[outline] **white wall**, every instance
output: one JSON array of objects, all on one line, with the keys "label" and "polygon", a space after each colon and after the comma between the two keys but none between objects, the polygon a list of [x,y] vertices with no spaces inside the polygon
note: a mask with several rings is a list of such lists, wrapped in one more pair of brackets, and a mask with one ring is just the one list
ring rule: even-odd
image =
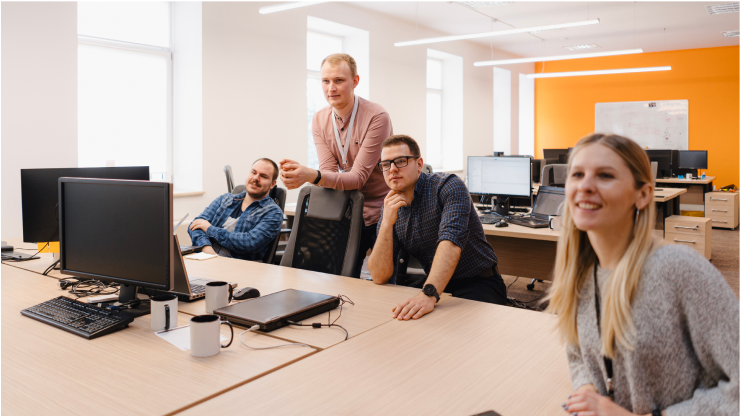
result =
[{"label": "white wall", "polygon": [[[384,107],[391,116],[394,132],[407,134],[417,139],[424,152],[426,92],[426,45],[399,48],[392,45],[395,41],[443,35],[408,23],[343,3],[329,3],[261,16],[257,9],[270,3],[244,2],[207,2],[202,4],[203,20],[203,195],[175,198],[175,218],[188,213],[193,217],[217,196],[226,191],[223,165],[232,165],[237,183],[244,180],[252,161],[260,157],[306,161],[306,101],[305,90],[306,28],[308,15],[370,31],[370,59],[372,67],[371,99]],[[75,3],[16,3],[2,2],[2,237],[21,236],[19,169],[24,168],[55,167],[75,167],[77,162],[77,48]],[[491,49],[471,41],[434,44],[435,49],[463,57],[464,71],[463,156],[491,154],[493,146],[492,68],[474,67],[472,62],[491,59]],[[515,80],[519,71],[534,72],[532,63],[509,67]],[[517,127],[518,104],[512,102],[512,137]],[[290,191],[287,201],[294,202],[298,191]],[[513,57],[496,50],[496,58]],[[513,85],[512,97],[519,97]]]},{"label": "white wall", "polygon": [[77,29],[76,2],[2,2],[2,38],[1,47],[2,77],[1,109],[2,163],[2,203],[1,234],[3,239],[22,236],[20,180],[20,169],[41,168],[77,167]]},{"label": "white wall", "polygon": [[[188,213],[195,215],[217,196],[226,190],[222,167],[230,163],[238,182],[244,181],[252,160],[265,156],[277,161],[288,157],[306,163],[305,53],[307,16],[311,16],[370,31],[370,59],[372,66],[371,99],[385,108],[391,116],[394,134],[405,133],[418,140],[424,153],[426,93],[426,45],[398,48],[392,44],[401,40],[442,35],[419,27],[417,36],[414,23],[400,21],[344,3],[329,3],[261,16],[257,9],[271,3],[203,2],[203,170],[205,195],[175,199],[175,217]],[[473,62],[490,59],[490,48],[471,42],[451,42],[432,45],[435,49],[463,57],[464,94],[463,158],[466,164],[468,155],[492,155],[493,145],[492,67],[473,67]],[[533,64],[507,67],[518,80],[518,71],[533,72]],[[512,137],[516,134],[518,111],[517,102],[512,102]],[[288,202],[295,202],[297,190],[288,193]],[[508,55],[497,51],[495,56],[501,60]],[[515,83],[512,87],[512,97],[518,97]]]}]

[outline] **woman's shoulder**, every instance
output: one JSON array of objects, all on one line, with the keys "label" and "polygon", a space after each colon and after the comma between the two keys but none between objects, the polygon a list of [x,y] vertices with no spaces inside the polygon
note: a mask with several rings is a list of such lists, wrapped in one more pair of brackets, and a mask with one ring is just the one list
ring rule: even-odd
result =
[{"label": "woman's shoulder", "polygon": [[689,281],[699,282],[718,278],[723,279],[718,270],[705,258],[692,248],[683,245],[675,244],[663,244],[656,248],[648,257],[643,268],[642,277],[650,281],[658,278],[657,284],[677,285],[682,288]]}]

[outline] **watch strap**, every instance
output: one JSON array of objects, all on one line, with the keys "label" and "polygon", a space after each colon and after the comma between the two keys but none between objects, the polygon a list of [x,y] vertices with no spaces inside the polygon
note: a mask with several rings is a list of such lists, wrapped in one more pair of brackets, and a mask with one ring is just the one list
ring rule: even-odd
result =
[{"label": "watch strap", "polygon": [[651,414],[653,415],[651,416],[662,416],[662,410],[659,408],[657,408],[653,410]]},{"label": "watch strap", "polygon": [[[436,302],[434,303],[439,303],[440,297],[437,291],[435,286],[431,284],[426,284],[422,290],[424,294],[431,297],[432,296],[436,297]],[[432,294],[431,295],[427,295],[426,290],[429,286],[429,290]]]},{"label": "watch strap", "polygon": [[317,175],[316,179],[313,182],[314,185],[317,185],[320,181],[322,176],[320,170],[317,170]]}]

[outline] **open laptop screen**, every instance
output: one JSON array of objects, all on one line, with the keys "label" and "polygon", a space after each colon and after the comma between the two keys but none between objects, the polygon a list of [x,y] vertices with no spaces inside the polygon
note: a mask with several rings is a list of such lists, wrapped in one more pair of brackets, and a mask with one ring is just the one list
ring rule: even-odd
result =
[{"label": "open laptop screen", "polygon": [[534,207],[532,211],[532,216],[542,218],[552,215],[560,215],[561,212],[560,207],[565,199],[564,192],[564,188],[550,187],[540,187],[537,194],[537,199]]}]

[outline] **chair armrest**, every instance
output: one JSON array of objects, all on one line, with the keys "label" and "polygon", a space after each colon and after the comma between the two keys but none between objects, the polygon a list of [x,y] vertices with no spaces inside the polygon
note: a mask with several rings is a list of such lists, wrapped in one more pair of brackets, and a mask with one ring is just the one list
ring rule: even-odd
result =
[{"label": "chair armrest", "polygon": [[288,234],[292,231],[291,229],[283,228],[280,230],[280,234]]}]

